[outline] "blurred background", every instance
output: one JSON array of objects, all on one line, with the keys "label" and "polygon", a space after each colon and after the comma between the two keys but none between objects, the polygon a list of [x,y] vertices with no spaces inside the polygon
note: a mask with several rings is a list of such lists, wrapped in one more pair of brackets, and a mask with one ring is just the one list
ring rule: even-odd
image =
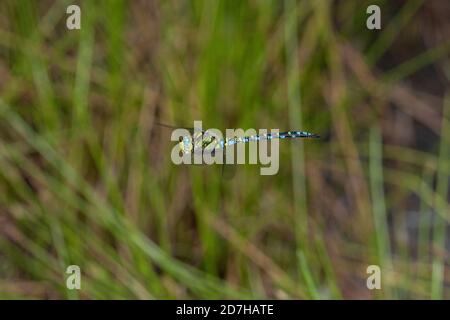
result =
[{"label": "blurred background", "polygon": [[[438,0],[376,1],[286,0],[236,1],[214,0],[171,1],[143,0],[61,1],[5,0],[0,3],[0,298],[53,299],[156,299],[194,298],[353,299],[450,299],[448,186],[450,171],[450,2]],[[280,170],[276,176],[260,176],[259,165],[237,165],[233,178],[224,179],[219,166],[175,166],[171,160],[170,130],[155,123],[192,127],[194,120],[202,120],[204,128],[279,128],[283,130],[306,130],[321,134],[321,140],[280,142]],[[373,3],[381,6],[381,30],[366,29],[366,8]],[[81,30],[66,29],[66,8],[73,3],[81,7]],[[70,264],[81,267],[81,290],[66,289],[66,269]],[[366,286],[368,265],[381,267],[381,290],[369,290]]]}]

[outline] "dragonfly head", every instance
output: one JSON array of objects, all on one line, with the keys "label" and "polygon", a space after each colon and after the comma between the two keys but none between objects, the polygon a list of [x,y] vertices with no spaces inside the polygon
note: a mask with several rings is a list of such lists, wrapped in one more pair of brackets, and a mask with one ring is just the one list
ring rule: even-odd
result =
[{"label": "dragonfly head", "polygon": [[193,147],[191,139],[189,136],[179,137],[179,145],[180,149],[183,154],[190,153],[192,152]]}]

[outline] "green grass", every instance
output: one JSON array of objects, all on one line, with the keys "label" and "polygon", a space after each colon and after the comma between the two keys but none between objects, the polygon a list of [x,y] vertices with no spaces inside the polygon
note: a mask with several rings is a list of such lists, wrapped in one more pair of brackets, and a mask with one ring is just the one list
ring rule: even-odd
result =
[{"label": "green grass", "polygon": [[[70,31],[65,28],[65,8],[71,1],[4,1],[0,3],[0,252],[0,298],[125,299],[259,298],[296,299],[386,298],[437,299],[449,298],[447,235],[448,212],[449,102],[445,69],[450,51],[449,41],[420,40],[429,35],[426,30],[426,10],[431,10],[424,1],[409,1],[397,8],[388,1],[377,1],[382,7],[382,31],[368,31],[365,27],[365,9],[372,1],[205,1],[81,1],[82,30]],[[171,148],[170,131],[155,122],[191,127],[194,120],[202,120],[204,127],[301,129],[322,134],[322,140],[280,142],[280,170],[276,176],[260,176],[258,165],[237,166],[234,179],[223,179],[219,166],[175,166],[170,159]],[[78,264],[82,271],[81,291],[66,290],[66,266]],[[378,264],[382,270],[382,291],[366,289],[367,265]]]}]

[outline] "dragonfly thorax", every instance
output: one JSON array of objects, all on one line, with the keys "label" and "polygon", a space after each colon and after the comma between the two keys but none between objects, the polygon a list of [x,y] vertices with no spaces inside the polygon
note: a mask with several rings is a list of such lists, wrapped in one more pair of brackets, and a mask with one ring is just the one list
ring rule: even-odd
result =
[{"label": "dragonfly thorax", "polygon": [[183,154],[190,153],[202,152],[204,150],[209,149],[213,149],[218,146],[216,137],[208,135],[206,135],[202,132],[196,132],[191,136],[184,136],[180,138],[179,142],[179,146],[180,150]]}]

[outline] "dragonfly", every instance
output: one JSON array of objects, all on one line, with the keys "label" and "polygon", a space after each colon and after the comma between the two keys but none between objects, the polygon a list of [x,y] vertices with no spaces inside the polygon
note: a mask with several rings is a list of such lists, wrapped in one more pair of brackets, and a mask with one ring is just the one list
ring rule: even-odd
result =
[{"label": "dragonfly", "polygon": [[[305,131],[289,131],[278,133],[272,133],[239,137],[225,138],[219,139],[213,135],[201,130],[196,130],[193,128],[184,128],[193,133],[190,135],[183,136],[179,138],[179,144],[180,151],[184,154],[202,153],[205,151],[209,151],[213,153],[218,150],[224,150],[229,147],[242,143],[247,143],[255,141],[278,139],[301,138],[320,138],[320,135]],[[157,124],[160,125],[171,128],[177,128],[175,127],[159,123]]]}]

